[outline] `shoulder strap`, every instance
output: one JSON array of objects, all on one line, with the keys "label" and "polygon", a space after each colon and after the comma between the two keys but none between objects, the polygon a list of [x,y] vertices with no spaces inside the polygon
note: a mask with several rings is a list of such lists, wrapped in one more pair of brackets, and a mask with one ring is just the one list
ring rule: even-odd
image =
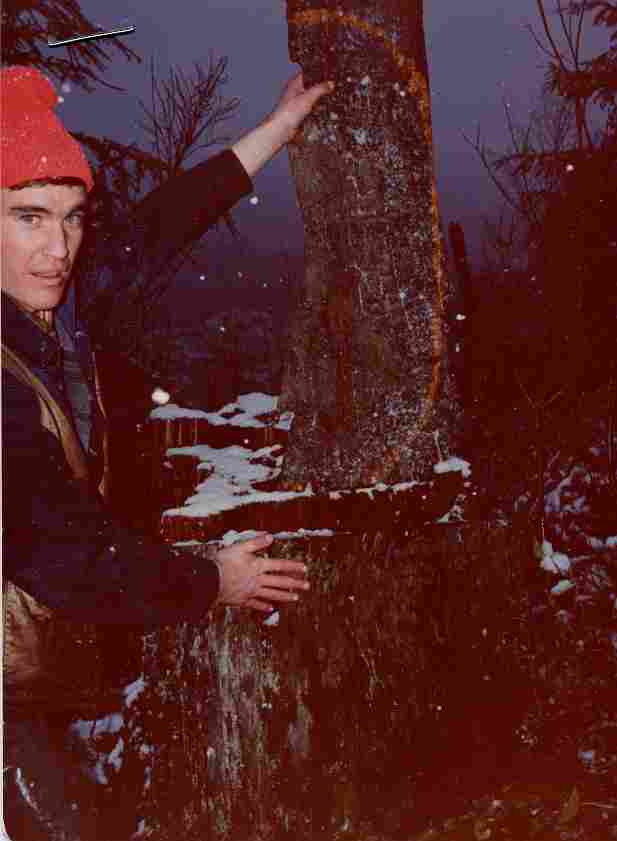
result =
[{"label": "shoulder strap", "polygon": [[14,376],[21,382],[34,390],[41,406],[41,424],[58,438],[62,445],[66,459],[76,479],[85,479],[88,475],[87,461],[80,443],[70,421],[61,407],[41,380],[33,373],[22,359],[9,348],[2,343],[2,368]]}]

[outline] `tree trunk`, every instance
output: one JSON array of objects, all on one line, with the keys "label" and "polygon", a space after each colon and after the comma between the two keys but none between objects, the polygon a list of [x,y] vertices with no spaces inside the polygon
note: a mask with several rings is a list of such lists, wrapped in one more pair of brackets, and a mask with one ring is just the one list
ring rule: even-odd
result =
[{"label": "tree trunk", "polygon": [[408,838],[436,814],[460,809],[474,787],[509,765],[515,730],[522,716],[521,695],[527,690],[516,661],[522,657],[511,633],[519,614],[513,609],[525,575],[519,559],[531,553],[527,540],[502,528],[459,530],[438,526],[420,533],[373,533],[277,542],[272,553],[306,560],[313,588],[297,605],[279,610],[277,623],[264,624],[262,616],[228,609],[215,612],[209,625],[168,628],[146,637],[143,690],[124,718],[122,768],[114,777],[109,802],[114,813],[138,813],[142,836],[153,841],[316,841],[331,841],[345,833],[354,838]]},{"label": "tree trunk", "polygon": [[432,465],[451,449],[454,426],[454,395],[447,366],[443,253],[433,169],[429,90],[421,1],[355,0],[335,4],[332,0],[288,0],[290,58],[302,66],[306,86],[326,78],[336,81],[336,92],[323,100],[305,124],[289,154],[305,225],[305,279],[302,299],[291,330],[281,406],[296,413],[283,476],[285,487],[341,488],[432,477]]}]

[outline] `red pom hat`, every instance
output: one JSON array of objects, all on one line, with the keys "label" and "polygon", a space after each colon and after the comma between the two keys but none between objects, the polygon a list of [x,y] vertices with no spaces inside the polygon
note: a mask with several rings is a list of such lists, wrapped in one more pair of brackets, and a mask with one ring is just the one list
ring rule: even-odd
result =
[{"label": "red pom hat", "polygon": [[72,177],[83,180],[89,192],[94,185],[90,167],[80,146],[66,130],[54,112],[58,99],[54,87],[46,77],[36,69],[23,66],[14,66],[0,70],[0,187],[9,188],[28,181],[51,178]]}]

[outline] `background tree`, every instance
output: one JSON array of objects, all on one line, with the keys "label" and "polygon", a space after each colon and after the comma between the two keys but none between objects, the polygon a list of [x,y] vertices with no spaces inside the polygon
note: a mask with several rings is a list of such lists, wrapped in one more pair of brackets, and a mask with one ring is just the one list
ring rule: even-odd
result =
[{"label": "background tree", "polygon": [[559,4],[551,16],[542,0],[537,0],[542,35],[530,27],[532,35],[549,62],[541,108],[533,110],[526,125],[517,124],[506,105],[505,111],[512,144],[505,154],[492,155],[478,137],[474,146],[504,201],[504,216],[510,235],[503,238],[503,225],[488,238],[503,256],[505,243],[510,242],[504,268],[519,269],[534,279],[528,286],[547,333],[545,342],[562,374],[567,370],[571,387],[579,391],[599,382],[582,373],[591,356],[611,354],[610,334],[615,316],[614,262],[617,252],[612,244],[617,238],[615,219],[615,177],[614,133],[610,116],[601,120],[593,109],[594,101],[610,107],[610,75],[592,69],[612,65],[614,50],[585,61],[583,31],[584,19],[600,6],[594,21],[607,24],[614,19],[614,5],[590,2]]},{"label": "background tree", "polygon": [[447,359],[446,286],[443,269],[442,241],[434,180],[428,75],[421,2],[402,3],[385,0],[339,3],[310,0],[288,0],[290,58],[302,66],[306,85],[324,79],[336,80],[337,90],[307,119],[290,155],[305,231],[305,278],[303,296],[291,329],[282,400],[283,407],[295,411],[293,433],[284,468],[287,486],[340,487],[431,477],[433,464],[450,449],[455,410]]},{"label": "background tree", "polygon": [[[565,6],[571,17],[580,20],[586,15],[592,17],[595,24],[605,26],[610,32],[610,44],[607,50],[590,59],[582,60],[579,56],[573,64],[568,64],[553,46],[550,64],[547,75],[547,83],[550,89],[571,102],[594,102],[607,112],[607,120],[605,138],[613,144],[617,137],[617,4],[612,0],[585,0],[578,2],[571,1]],[[580,30],[577,22],[576,31],[580,40]],[[561,18],[563,11],[560,3],[558,10]]]},{"label": "background tree", "polygon": [[[611,62],[611,51],[595,59],[584,61],[583,25],[596,3],[559,4],[553,12],[538,0],[540,30],[529,29],[549,64],[540,102],[523,124],[504,106],[511,146],[503,153],[492,152],[478,135],[472,143],[504,202],[498,219],[486,223],[487,270],[474,278],[473,332],[466,350],[466,367],[473,372],[473,426],[493,439],[494,450],[481,463],[500,464],[513,498],[522,494],[521,477],[511,476],[507,464],[527,458],[503,459],[503,423],[514,424],[535,460],[528,473],[543,471],[546,448],[553,448],[552,467],[579,452],[588,429],[579,420],[584,417],[593,422],[588,406],[603,402],[597,393],[614,380],[616,348],[613,330],[617,316],[617,285],[614,280],[617,267],[617,171],[610,112],[603,116],[593,103],[610,104],[608,77],[591,73],[598,61],[605,69]],[[608,419],[610,440],[615,426],[614,399],[601,409]],[[541,508],[542,502],[534,492],[535,503]],[[542,488],[543,476],[538,476],[537,487]]]},{"label": "background tree", "polygon": [[[215,59],[211,53],[207,67],[195,62],[191,73],[172,66],[166,78],[160,79],[151,64],[151,98],[149,103],[140,102],[142,117],[139,125],[146,139],[145,146],[127,146],[108,138],[95,138],[79,133],[75,136],[92,150],[97,159],[95,201],[92,236],[86,241],[80,262],[80,286],[83,297],[83,309],[97,344],[102,347],[112,347],[150,374],[159,377],[169,376],[180,353],[164,304],[164,298],[181,269],[192,262],[202,271],[207,258],[204,246],[200,239],[188,242],[182,250],[170,252],[163,244],[135,238],[125,225],[117,234],[117,220],[136,219],[156,189],[168,179],[185,170],[195,155],[216,144],[230,140],[219,132],[220,127],[237,109],[239,100],[223,98],[221,91],[227,80],[227,58]],[[117,249],[102,267],[99,262],[101,238],[126,238],[133,271],[126,273],[126,255]],[[224,218],[231,231],[237,233],[230,215]],[[125,285],[120,287],[114,277],[124,279]]]}]

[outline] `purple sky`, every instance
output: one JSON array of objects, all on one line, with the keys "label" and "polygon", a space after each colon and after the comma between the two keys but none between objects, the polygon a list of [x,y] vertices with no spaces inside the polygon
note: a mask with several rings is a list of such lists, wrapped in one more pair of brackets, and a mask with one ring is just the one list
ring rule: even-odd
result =
[{"label": "purple sky", "polygon": [[[543,58],[524,26],[530,22],[538,29],[536,0],[467,0],[463,5],[451,0],[425,3],[425,21],[433,99],[434,138],[441,206],[445,224],[455,217],[465,223],[472,250],[477,251],[481,215],[495,207],[496,195],[473,150],[463,139],[462,132],[474,137],[479,123],[488,145],[500,151],[507,142],[502,102],[505,97],[512,105],[515,114],[524,117],[539,91],[543,74]],[[215,57],[229,57],[229,80],[224,93],[242,100],[238,113],[227,125],[232,139],[256,124],[273,106],[284,83],[296,68],[288,59],[284,0],[202,0],[198,3],[173,3],[157,0],[80,0],[82,8],[92,21],[106,30],[134,24],[137,32],[126,37],[126,43],[144,58],[140,66],[117,58],[107,77],[128,90],[122,94],[99,89],[92,97],[76,91],[66,94],[62,113],[70,128],[103,133],[125,142],[140,138],[134,122],[139,116],[137,101],[149,97],[149,61],[152,56],[163,74],[171,62],[187,67],[214,52]],[[302,226],[284,151],[256,178],[255,188],[260,200],[257,206],[242,201],[235,214],[244,236],[262,250],[301,250]],[[596,51],[606,45],[604,29],[588,28],[589,42]]]}]

